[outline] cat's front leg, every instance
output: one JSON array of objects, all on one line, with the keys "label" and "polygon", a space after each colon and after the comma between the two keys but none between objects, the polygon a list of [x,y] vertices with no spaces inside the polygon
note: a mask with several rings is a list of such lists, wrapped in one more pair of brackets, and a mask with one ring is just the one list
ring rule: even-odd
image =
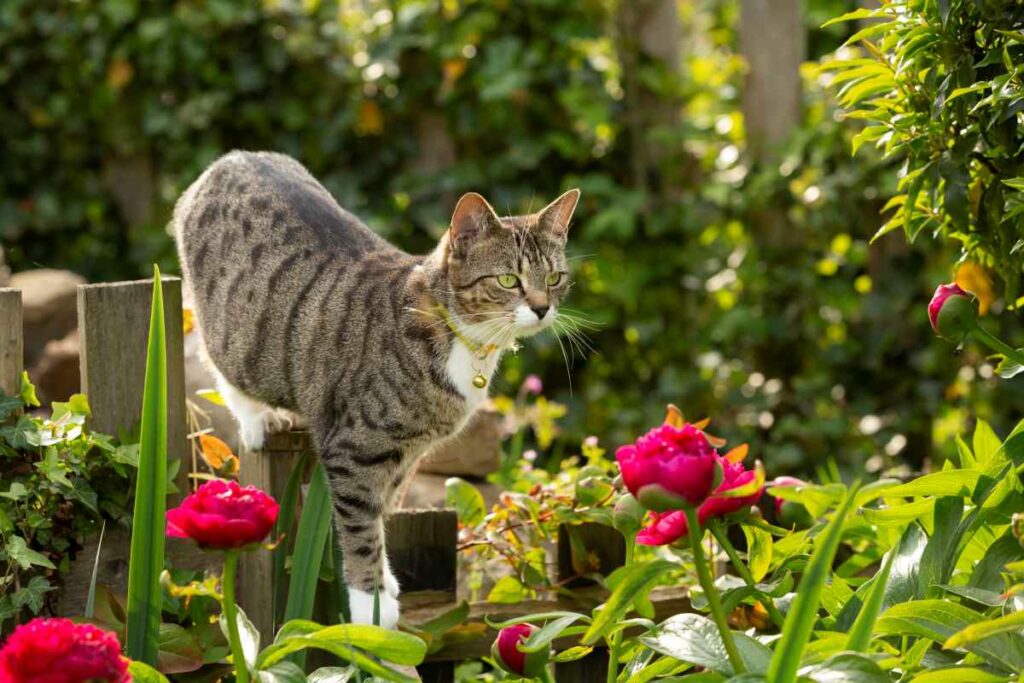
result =
[{"label": "cat's front leg", "polygon": [[328,455],[322,459],[330,484],[336,529],[344,553],[345,579],[348,587],[350,609],[353,623],[373,624],[374,591],[379,595],[380,613],[379,626],[394,628],[399,618],[398,585],[390,571],[386,557],[383,518],[385,511],[385,502],[389,497],[386,487],[387,479],[379,468],[371,464],[381,454],[347,449],[331,449]]}]

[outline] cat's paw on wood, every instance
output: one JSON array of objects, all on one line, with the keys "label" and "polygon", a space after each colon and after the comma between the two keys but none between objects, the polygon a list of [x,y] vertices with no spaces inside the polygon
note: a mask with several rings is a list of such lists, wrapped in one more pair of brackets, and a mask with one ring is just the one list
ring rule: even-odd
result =
[{"label": "cat's paw on wood", "polygon": [[[350,587],[348,591],[350,612],[353,623],[373,624],[374,595],[366,591]],[[388,629],[395,629],[399,618],[399,601],[386,591],[379,592],[380,608],[379,626]]]}]

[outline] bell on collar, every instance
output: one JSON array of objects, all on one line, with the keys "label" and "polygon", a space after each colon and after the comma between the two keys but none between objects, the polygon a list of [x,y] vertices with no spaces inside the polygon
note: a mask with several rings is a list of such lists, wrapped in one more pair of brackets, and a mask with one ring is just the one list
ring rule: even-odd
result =
[{"label": "bell on collar", "polygon": [[481,389],[485,388],[487,385],[487,378],[482,374],[478,374],[473,377],[472,382],[475,387]]}]

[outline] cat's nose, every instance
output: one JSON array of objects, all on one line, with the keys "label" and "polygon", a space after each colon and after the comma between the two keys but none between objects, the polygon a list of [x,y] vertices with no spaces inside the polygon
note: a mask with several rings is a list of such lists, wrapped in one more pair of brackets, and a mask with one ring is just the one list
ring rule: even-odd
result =
[{"label": "cat's nose", "polygon": [[551,306],[545,305],[539,306],[530,306],[531,310],[537,315],[538,320],[543,320],[550,307]]}]

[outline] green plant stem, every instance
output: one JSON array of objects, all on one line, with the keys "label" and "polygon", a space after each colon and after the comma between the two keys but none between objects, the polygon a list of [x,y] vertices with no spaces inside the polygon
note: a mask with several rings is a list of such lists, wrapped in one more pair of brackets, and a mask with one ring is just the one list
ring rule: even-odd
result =
[{"label": "green plant stem", "polygon": [[553,678],[549,670],[545,668],[542,673],[539,679],[542,683],[555,683]]},{"label": "green plant stem", "polygon": [[976,338],[995,351],[1003,355],[1010,360],[1020,365],[1024,365],[1024,354],[1008,345],[996,337],[979,324],[975,322],[972,328]]},{"label": "green plant stem", "polygon": [[227,626],[229,643],[232,654],[236,677],[236,683],[249,683],[249,674],[239,633],[238,624],[238,615],[235,594],[235,585],[239,555],[238,551],[233,550],[226,553],[222,578],[223,596],[222,607]]},{"label": "green plant stem", "polygon": [[717,591],[711,578],[707,563],[702,546],[702,532],[696,511],[693,507],[685,507],[684,511],[687,521],[689,539],[700,584],[705,593],[713,619],[717,626],[730,661],[736,675],[745,673],[746,669],[737,648]]},{"label": "green plant stem", "polygon": [[[725,551],[740,577],[751,587],[755,587],[757,583],[754,579],[745,563],[743,562],[735,548],[729,540],[724,528],[719,524],[714,522],[708,526],[716,540]],[[768,596],[759,596],[758,600],[763,603],[767,612],[773,623],[781,629],[784,622],[784,618],[775,605],[773,600]]]},{"label": "green plant stem", "polygon": [[[607,683],[616,683],[618,676],[618,666],[619,658],[623,636],[623,632],[620,628],[612,637],[612,641],[609,656],[607,675],[606,679]],[[625,535],[626,546],[625,553],[625,567],[631,565],[634,555],[636,533]]]}]

